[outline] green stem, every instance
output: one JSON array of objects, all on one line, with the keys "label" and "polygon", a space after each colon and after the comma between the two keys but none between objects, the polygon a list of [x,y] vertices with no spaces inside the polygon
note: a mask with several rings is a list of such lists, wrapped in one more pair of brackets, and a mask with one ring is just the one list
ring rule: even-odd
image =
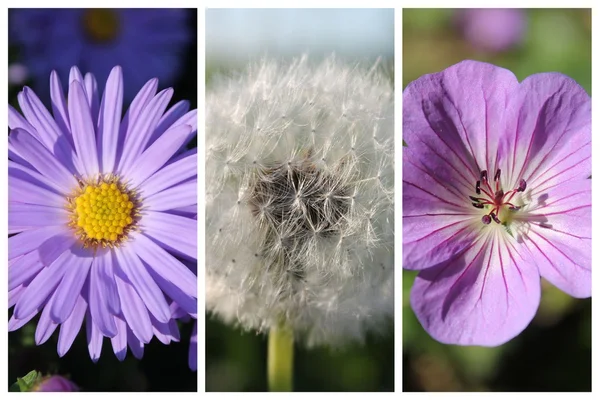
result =
[{"label": "green stem", "polygon": [[268,344],[268,381],[269,391],[276,392],[291,392],[293,381],[293,355],[294,345],[293,332],[282,323],[276,327],[272,328],[269,333]]}]

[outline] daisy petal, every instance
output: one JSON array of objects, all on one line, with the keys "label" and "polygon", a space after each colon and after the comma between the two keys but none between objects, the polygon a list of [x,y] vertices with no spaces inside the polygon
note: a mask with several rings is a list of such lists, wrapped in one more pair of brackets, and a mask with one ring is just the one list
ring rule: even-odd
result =
[{"label": "daisy petal", "polygon": [[61,130],[70,140],[72,145],[72,139],[66,101],[61,81],[56,71],[52,71],[50,78],[50,91],[53,114],[55,121]]},{"label": "daisy petal", "polygon": [[193,259],[197,259],[197,221],[193,219],[188,218],[166,213],[153,211],[147,211],[143,221],[144,233],[164,245],[182,255]]},{"label": "daisy petal", "polygon": [[98,91],[97,82],[95,78],[91,73],[86,73],[84,80],[84,84],[87,101],[91,111],[92,119],[94,126],[96,126],[98,117],[99,105],[99,96]]},{"label": "daisy petal", "polygon": [[144,342],[141,341],[134,335],[132,330],[128,328],[127,331],[127,342],[132,353],[134,357],[138,359],[142,359],[144,352]]},{"label": "daisy petal", "polygon": [[94,323],[89,311],[88,311],[86,315],[86,329],[88,344],[88,351],[91,359],[95,364],[99,359],[101,354],[103,338],[102,334]]},{"label": "daisy petal", "polygon": [[156,211],[167,211],[171,209],[197,204],[197,180],[193,179],[193,180],[171,187],[153,195],[144,200],[144,204],[149,210]]},{"label": "daisy petal", "polygon": [[61,323],[66,320],[73,310],[79,295],[88,276],[89,270],[93,259],[92,255],[82,251],[77,251],[76,256],[71,261],[68,269],[65,273],[54,294],[56,300],[51,311],[51,317],[57,323]]},{"label": "daisy petal", "polygon": [[9,203],[8,228],[10,233],[15,233],[27,230],[35,229],[52,225],[67,225],[69,220],[69,215],[67,211],[63,209],[52,207],[47,207],[39,205],[15,203]]},{"label": "daisy petal", "polygon": [[98,125],[98,142],[102,156],[102,171],[105,173],[113,172],[116,160],[119,130],[123,101],[123,79],[121,67],[117,66],[112,69],[107,82],[99,112]]},{"label": "daisy petal", "polygon": [[160,322],[165,323],[169,321],[171,317],[169,307],[160,288],[158,287],[138,257],[129,245],[115,252],[118,262],[118,266],[129,282],[135,289],[150,313]]},{"label": "daisy petal", "polygon": [[117,334],[113,337],[111,339],[112,348],[115,355],[119,361],[123,361],[125,359],[127,352],[127,325],[125,321],[118,316],[114,316],[114,321],[117,328]]},{"label": "daisy petal", "polygon": [[20,129],[11,130],[9,140],[19,155],[25,159],[38,170],[41,174],[45,176],[61,189],[61,193],[69,193],[78,185],[77,181],[67,168],[60,163],[43,145],[27,132]]},{"label": "daisy petal", "polygon": [[197,159],[196,148],[189,156],[188,156],[170,164],[161,169],[151,176],[142,184],[140,189],[142,196],[147,197],[159,192],[197,175]]},{"label": "daisy petal", "polygon": [[50,310],[56,296],[54,293],[49,300],[42,313],[38,321],[34,337],[36,345],[40,345],[46,342],[57,328],[58,324],[53,321],[50,316]]},{"label": "daisy petal", "polygon": [[138,156],[144,151],[152,133],[156,127],[170,100],[173,94],[173,89],[165,89],[156,95],[148,104],[140,114],[134,121],[125,139],[123,154],[119,168],[122,174],[127,175],[129,170],[134,164]]},{"label": "daisy petal", "polygon": [[9,259],[12,259],[38,248],[43,243],[50,238],[58,234],[66,232],[65,227],[58,225],[60,226],[47,226],[37,229],[23,232],[18,235],[13,236],[8,239],[8,243]]},{"label": "daisy petal", "polygon": [[[104,264],[110,257],[110,252],[106,251],[100,254],[97,254],[92,263],[91,267],[90,276],[89,305],[90,313],[94,319],[99,330],[107,337],[112,337],[117,334],[117,330],[112,313],[109,310],[108,304],[109,300],[104,297],[117,297],[116,287],[111,287],[105,283],[109,280],[105,277]],[[111,281],[114,285],[114,280]]]},{"label": "daisy petal", "polygon": [[9,265],[8,276],[8,291],[12,290],[23,284],[27,283],[45,266],[40,262],[38,252],[33,251],[22,256],[13,263]]},{"label": "daisy petal", "polygon": [[516,336],[529,324],[536,312],[540,299],[540,287],[539,272],[523,258],[514,241],[508,241],[502,236],[493,233],[477,242],[470,248],[439,265],[420,272],[416,279],[410,295],[411,305],[418,319],[426,331],[435,339],[443,343],[465,345],[496,346],[504,343]]},{"label": "daisy petal", "polygon": [[80,82],[72,81],[69,87],[69,98],[68,107],[74,143],[77,154],[83,164],[83,171],[79,171],[87,176],[96,176],[99,172],[98,156],[95,131],[90,108],[87,101],[85,91]]},{"label": "daisy petal", "polygon": [[62,357],[67,353],[80,330],[83,322],[84,316],[86,315],[87,303],[80,293],[72,313],[70,315],[61,325],[57,347],[57,352],[60,358]]},{"label": "daisy petal", "polygon": [[181,100],[170,108],[161,118],[150,139],[149,144],[151,144],[159,137],[169,128],[173,126],[182,117],[188,112],[190,105],[189,101],[185,100]]},{"label": "daisy petal", "polygon": [[121,303],[122,312],[128,325],[132,330],[137,338],[146,344],[152,339],[152,328],[147,308],[131,284],[116,276],[115,279]]},{"label": "daisy petal", "polygon": [[52,207],[64,208],[66,202],[64,197],[46,188],[33,178],[25,179],[16,177],[11,173],[9,168],[9,201],[30,204],[34,204]]},{"label": "daisy petal", "polygon": [[137,158],[128,175],[131,180],[132,187],[137,187],[163,166],[188,139],[189,133],[191,129],[189,125],[181,125],[170,129],[158,139]]}]

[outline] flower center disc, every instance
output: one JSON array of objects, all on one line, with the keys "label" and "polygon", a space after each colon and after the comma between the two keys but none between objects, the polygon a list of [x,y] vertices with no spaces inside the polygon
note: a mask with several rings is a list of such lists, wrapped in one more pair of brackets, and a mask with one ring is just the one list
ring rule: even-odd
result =
[{"label": "flower center disc", "polygon": [[73,212],[72,223],[80,237],[86,245],[114,245],[121,241],[134,224],[135,206],[134,201],[125,189],[115,182],[102,182],[94,184],[89,184],[72,202]]},{"label": "flower center disc", "polygon": [[116,11],[109,9],[87,9],[83,15],[83,23],[85,34],[93,41],[103,43],[113,41],[117,36],[120,29],[120,24],[119,17]]}]

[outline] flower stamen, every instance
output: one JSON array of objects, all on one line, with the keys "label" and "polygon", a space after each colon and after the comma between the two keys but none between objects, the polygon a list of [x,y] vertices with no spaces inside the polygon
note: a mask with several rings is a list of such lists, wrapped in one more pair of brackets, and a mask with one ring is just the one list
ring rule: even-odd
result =
[{"label": "flower stamen", "polygon": [[473,207],[480,209],[491,207],[490,211],[481,218],[482,223],[486,225],[490,224],[492,220],[498,224],[503,224],[499,216],[502,209],[506,207],[511,211],[517,211],[522,208],[511,202],[516,193],[523,192],[527,186],[525,180],[521,179],[518,187],[507,192],[502,189],[500,179],[502,171],[498,168],[494,175],[495,190],[493,190],[487,178],[487,170],[482,170],[480,174],[480,180],[476,181],[475,187],[475,191],[479,196],[483,191],[484,197],[469,196]]}]

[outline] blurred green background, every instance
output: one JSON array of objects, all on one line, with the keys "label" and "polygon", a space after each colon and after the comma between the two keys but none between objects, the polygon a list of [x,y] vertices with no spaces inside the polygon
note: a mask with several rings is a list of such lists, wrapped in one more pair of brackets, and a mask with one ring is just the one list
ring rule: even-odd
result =
[{"label": "blurred green background", "polygon": [[[403,391],[591,391],[591,299],[574,299],[543,281],[542,301],[536,317],[525,331],[507,344],[494,348],[449,346],[434,341],[421,327],[409,305],[409,294],[417,272],[403,271]],[[403,9],[403,66],[402,81],[403,87],[424,74],[438,72],[464,59],[486,61],[512,70],[520,81],[533,73],[554,71],[563,73],[573,78],[591,95],[591,11],[584,9],[541,9],[523,10],[525,29],[521,40],[513,46],[498,52],[480,50],[467,40],[456,22],[456,9]]]},{"label": "blurred green background", "polygon": [[[307,53],[311,61],[316,62],[334,52],[341,59],[353,62],[371,63],[380,55],[382,67],[393,83],[394,25],[394,9],[208,9],[206,15],[206,93],[210,92],[215,74],[231,75],[243,70],[248,61],[258,59],[266,54],[277,59],[289,59]],[[300,345],[295,345],[294,376],[294,391],[394,391],[394,331],[392,322],[383,337],[367,337],[364,345],[355,344],[338,350],[323,347],[307,349]],[[267,391],[267,336],[244,331],[222,323],[215,317],[206,315],[206,391]]]}]

